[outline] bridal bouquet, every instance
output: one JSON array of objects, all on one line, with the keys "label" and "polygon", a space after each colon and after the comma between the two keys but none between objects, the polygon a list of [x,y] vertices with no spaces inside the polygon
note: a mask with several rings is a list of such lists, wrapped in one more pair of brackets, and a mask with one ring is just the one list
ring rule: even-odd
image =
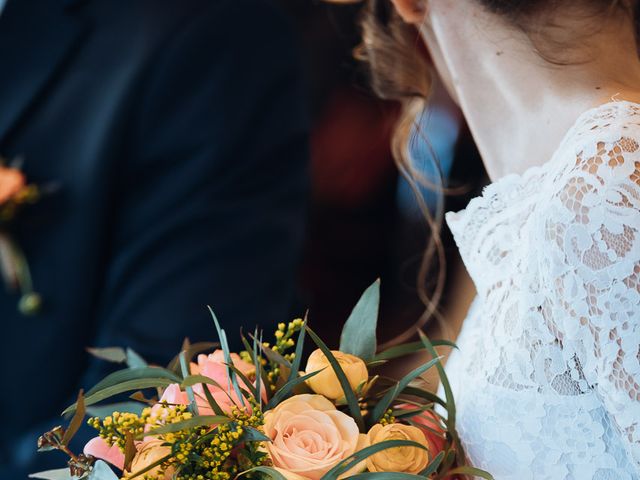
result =
[{"label": "bridal bouquet", "polygon": [[[68,468],[35,474],[30,477],[51,480],[74,479],[99,480],[135,479],[146,480],[233,480],[237,478],[287,480],[397,480],[461,478],[467,475],[491,478],[486,472],[467,466],[455,428],[455,404],[434,345],[453,345],[447,342],[431,342],[422,334],[421,340],[377,352],[376,337],[379,297],[379,281],[366,290],[343,328],[340,349],[331,351],[302,318],[278,325],[273,342],[266,343],[258,331],[241,338],[246,350],[237,353],[229,351],[227,336],[212,313],[219,338],[219,349],[212,343],[185,344],[180,354],[165,368],[149,365],[135,353],[117,348],[95,349],[91,352],[103,359],[127,364],[127,368],[115,372],[84,393],[63,413],[72,417],[67,428],[58,427],[41,436],[38,447],[41,451],[60,450],[69,456]],[[396,382],[375,372],[386,362],[421,350],[428,352],[433,358]],[[439,370],[446,398],[442,399],[420,386],[419,377],[431,367]],[[86,417],[97,434],[78,455],[68,445]],[[308,336],[317,348],[302,365],[303,347]],[[129,401],[107,405],[102,402],[129,392]]]}]

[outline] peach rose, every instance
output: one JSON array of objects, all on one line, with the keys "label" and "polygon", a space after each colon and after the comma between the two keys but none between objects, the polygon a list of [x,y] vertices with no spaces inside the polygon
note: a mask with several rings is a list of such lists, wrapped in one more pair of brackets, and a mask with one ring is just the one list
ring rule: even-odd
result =
[{"label": "peach rose", "polygon": [[[426,468],[429,462],[429,451],[418,448],[419,447],[400,447],[385,449],[371,456],[366,459],[366,467],[371,472],[397,472],[402,473],[417,474]],[[387,440],[410,440],[425,446],[428,445],[424,434],[419,428],[398,423],[385,425],[377,424],[372,427],[368,434],[369,441],[371,445],[377,444]]]},{"label": "peach rose", "polygon": [[[323,395],[329,399],[336,400],[344,397],[344,392],[336,375],[327,358],[321,350],[317,349],[309,357],[306,368],[306,374],[321,370],[321,372],[307,380],[308,386],[316,393]],[[368,371],[365,362],[361,359],[355,356],[337,351],[332,351],[332,353],[342,368],[348,380],[351,387],[354,391],[364,382],[368,379]]]},{"label": "peach rose", "polygon": [[117,445],[109,446],[103,438],[99,437],[95,437],[88,442],[83,449],[83,453],[104,461],[116,467],[123,471],[125,458],[123,453]]},{"label": "peach rose", "polygon": [[18,170],[0,166],[0,205],[8,201],[20,191],[25,185],[26,181],[24,175]]},{"label": "peach rose", "polygon": [[[137,452],[132,461],[131,466],[131,474],[135,475],[138,472],[146,468],[165,457],[171,453],[171,446],[165,445],[163,440],[155,438],[144,442],[137,447]],[[145,473],[145,478],[155,478],[159,480],[169,480],[173,477],[174,469],[170,467],[163,471],[161,466],[157,466]]]},{"label": "peach rose", "polygon": [[[264,433],[272,440],[265,445],[274,467],[290,480],[318,480],[328,471],[341,461],[367,445],[367,435],[361,435],[355,422],[351,417],[337,410],[331,402],[321,395],[304,394],[291,397],[272,410],[266,412],[264,419]],[[364,469],[364,461],[362,463],[343,476],[352,475]]]}]

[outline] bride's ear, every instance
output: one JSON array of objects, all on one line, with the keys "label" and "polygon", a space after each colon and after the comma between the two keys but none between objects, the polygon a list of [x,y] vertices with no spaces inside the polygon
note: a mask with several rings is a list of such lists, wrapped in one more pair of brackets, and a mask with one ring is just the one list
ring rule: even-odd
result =
[{"label": "bride's ear", "polygon": [[421,24],[424,20],[426,13],[426,0],[391,0],[397,11],[404,21],[411,24]]}]

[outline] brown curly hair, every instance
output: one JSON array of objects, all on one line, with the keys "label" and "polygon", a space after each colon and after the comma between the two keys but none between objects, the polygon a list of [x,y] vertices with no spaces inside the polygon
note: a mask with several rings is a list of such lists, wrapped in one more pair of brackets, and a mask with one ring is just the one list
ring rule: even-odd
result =
[{"label": "brown curly hair", "polygon": [[[402,20],[390,0],[367,0],[361,16],[362,43],[356,50],[356,57],[368,64],[373,91],[382,98],[399,101],[403,107],[403,113],[399,119],[393,140],[392,149],[399,169],[413,187],[423,213],[432,233],[424,257],[418,280],[418,290],[426,310],[414,327],[386,344],[389,345],[407,340],[432,317],[439,319],[437,308],[442,296],[445,280],[445,256],[440,234],[443,214],[442,199],[445,190],[440,182],[427,182],[413,167],[409,152],[410,138],[416,130],[416,118],[424,109],[431,91],[431,65],[424,49],[418,29]],[[475,0],[491,12],[504,17],[515,27],[528,34],[537,22],[544,22],[547,14],[553,13],[554,8],[568,6],[584,6],[592,9],[596,16],[607,15],[622,9],[634,18],[636,30],[640,32],[640,17],[639,0]],[[420,183],[427,184],[439,193],[440,201],[434,215],[422,200],[417,187]],[[426,288],[429,275],[433,271],[434,259],[437,267],[435,281],[430,282],[431,288]],[[445,322],[440,321],[441,326],[446,330]]]}]

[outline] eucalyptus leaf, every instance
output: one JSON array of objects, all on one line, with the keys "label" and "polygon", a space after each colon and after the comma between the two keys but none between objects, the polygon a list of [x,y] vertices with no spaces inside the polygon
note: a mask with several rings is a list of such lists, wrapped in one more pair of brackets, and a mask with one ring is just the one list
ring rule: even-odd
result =
[{"label": "eucalyptus leaf", "polygon": [[114,363],[125,363],[127,359],[127,355],[124,349],[119,347],[94,348],[90,347],[86,349],[92,356],[103,360]]},{"label": "eucalyptus leaf", "polygon": [[130,348],[127,348],[126,353],[126,361],[129,368],[143,368],[148,366],[147,362],[138,354]]},{"label": "eucalyptus leaf", "polygon": [[39,473],[30,474],[28,478],[34,479],[49,480],[78,480],[79,477],[71,476],[69,468],[65,468],[38,472]]},{"label": "eucalyptus leaf", "polygon": [[132,401],[130,402],[120,402],[104,405],[94,405],[87,408],[87,412],[90,416],[102,419],[113,414],[115,412],[141,414],[146,405],[142,403]]},{"label": "eucalyptus leaf", "polygon": [[[85,405],[90,406],[119,394],[131,391],[149,388],[163,388],[175,383],[169,379],[163,378],[147,378],[143,379],[126,381],[110,387],[101,390],[85,398]],[[65,415],[75,412],[78,404],[74,404],[66,409],[62,414]]]},{"label": "eucalyptus leaf", "polygon": [[380,295],[380,280],[378,279],[365,291],[353,310],[342,330],[339,350],[344,353],[351,354],[361,358],[366,361],[373,359],[377,348],[376,334],[379,311]]},{"label": "eucalyptus leaf", "polygon": [[171,379],[175,383],[180,383],[181,378],[176,375],[172,372],[163,368],[157,367],[147,367],[143,368],[129,368],[117,371],[109,375],[84,394],[88,397],[96,392],[105,388],[113,386],[126,381],[141,379],[156,378],[164,378]]},{"label": "eucalyptus leaf", "polygon": [[119,478],[104,461],[98,460],[95,464],[87,480],[119,480]]}]

